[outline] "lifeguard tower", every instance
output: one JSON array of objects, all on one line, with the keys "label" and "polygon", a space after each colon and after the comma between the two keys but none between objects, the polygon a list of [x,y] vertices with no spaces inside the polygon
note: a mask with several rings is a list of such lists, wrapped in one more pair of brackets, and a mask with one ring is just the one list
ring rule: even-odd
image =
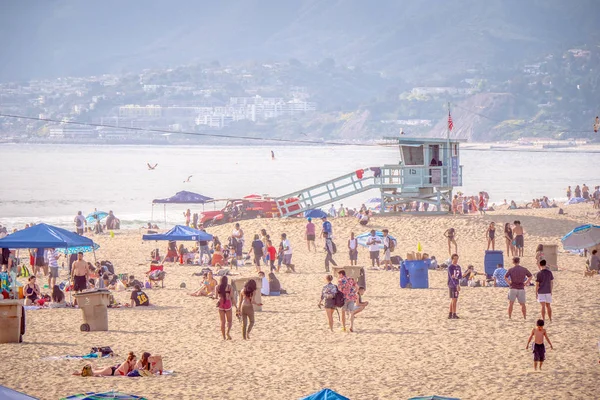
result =
[{"label": "lifeguard tower", "polygon": [[417,214],[446,214],[451,208],[453,187],[462,186],[462,167],[460,163],[460,140],[456,139],[397,137],[384,139],[388,145],[399,145],[400,159],[398,165],[386,165],[379,167],[367,167],[322,183],[276,198],[280,216],[291,216],[341,200],[372,189],[379,189],[381,198],[381,214],[392,214],[402,211],[405,205],[415,202],[427,204],[426,211],[406,211]]}]

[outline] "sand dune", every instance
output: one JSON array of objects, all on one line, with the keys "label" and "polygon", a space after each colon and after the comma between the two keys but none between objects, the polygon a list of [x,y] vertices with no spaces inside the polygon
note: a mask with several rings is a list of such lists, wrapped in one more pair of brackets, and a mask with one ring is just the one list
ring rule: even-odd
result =
[{"label": "sand dune", "polygon": [[[157,399],[295,399],[328,386],[352,399],[402,399],[417,395],[436,394],[471,399],[529,399],[598,398],[599,357],[596,345],[600,335],[600,308],[598,304],[600,277],[583,278],[584,258],[560,253],[561,271],[555,273],[555,320],[547,329],[556,349],[548,353],[543,373],[533,373],[531,353],[524,348],[538,312],[533,288],[527,289],[528,321],[521,321],[517,309],[511,322],[506,316],[506,288],[463,288],[457,309],[461,320],[447,320],[448,297],[445,271],[430,271],[430,290],[399,289],[399,272],[367,271],[367,310],[356,318],[356,333],[342,333],[337,320],[334,334],[327,331],[324,312],[317,308],[324,272],[324,252],[308,253],[303,239],[304,219],[243,221],[242,225],[248,240],[263,227],[274,237],[285,231],[291,239],[298,274],[279,274],[282,285],[291,293],[287,296],[263,298],[264,311],[257,314],[252,340],[242,341],[239,322],[234,321],[233,342],[221,341],[214,300],[186,296],[199,285],[199,278],[190,276],[199,267],[168,265],[165,288],[147,291],[155,307],[147,309],[109,309],[109,332],[80,333],[81,310],[69,309],[29,311],[25,343],[0,345],[0,357],[3,367],[0,384],[49,400],[84,391],[116,389]],[[562,235],[577,225],[588,222],[586,215],[592,211],[589,205],[568,206],[566,216],[558,216],[556,209],[500,211],[481,217],[375,217],[370,227],[377,229],[387,227],[398,240],[397,255],[416,250],[419,241],[426,251],[444,261],[448,254],[443,232],[452,225],[457,231],[461,265],[473,264],[482,272],[485,246],[484,233],[490,221],[501,223],[520,219],[525,229],[526,253],[523,264],[533,270],[536,243],[558,244]],[[70,376],[86,362],[78,360],[42,361],[42,357],[86,353],[95,345],[109,345],[121,355],[146,351],[163,356],[165,367],[176,371],[175,375],[152,378],[85,378]],[[156,243],[141,242],[141,233],[134,231],[95,238],[102,247],[97,258],[112,260],[118,272],[133,273],[140,278],[148,268],[149,253]],[[339,251],[335,258],[341,266],[347,263],[345,244],[350,232],[361,233],[366,230],[352,218],[332,220]],[[225,240],[232,227],[227,225],[209,230]],[[368,266],[368,251],[361,250],[358,264]],[[254,267],[240,268],[242,276],[252,275]],[[115,292],[117,298],[125,303],[129,292]],[[496,247],[504,249],[504,242],[499,240]],[[94,364],[109,365],[117,360]],[[187,289],[178,288],[185,281]]]}]

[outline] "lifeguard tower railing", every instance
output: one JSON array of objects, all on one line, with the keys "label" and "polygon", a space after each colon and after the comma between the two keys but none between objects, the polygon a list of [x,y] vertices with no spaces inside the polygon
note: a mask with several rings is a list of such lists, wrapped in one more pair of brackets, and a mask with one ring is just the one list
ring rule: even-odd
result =
[{"label": "lifeguard tower railing", "polygon": [[[425,201],[440,206],[442,201],[451,202],[448,196],[454,186],[462,186],[462,165],[453,177],[449,166],[416,166],[386,165],[379,168],[366,168],[361,179],[356,171],[304,189],[282,196],[276,199],[278,209],[282,217],[296,215],[308,210],[324,206],[372,189],[380,189],[382,201],[393,199],[394,204],[415,200]],[[427,200],[435,196],[437,200]]]}]

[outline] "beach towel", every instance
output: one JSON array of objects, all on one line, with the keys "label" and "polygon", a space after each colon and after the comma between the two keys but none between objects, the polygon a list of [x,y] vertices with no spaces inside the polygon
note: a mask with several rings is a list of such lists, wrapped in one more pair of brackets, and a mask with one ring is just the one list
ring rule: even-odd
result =
[{"label": "beach towel", "polygon": [[[81,355],[75,355],[53,356],[43,357],[40,359],[47,361],[63,360],[70,359],[94,359],[99,358],[98,354],[96,353],[89,353],[91,354]],[[105,355],[104,354],[101,358],[109,358],[112,356],[109,354]]]}]

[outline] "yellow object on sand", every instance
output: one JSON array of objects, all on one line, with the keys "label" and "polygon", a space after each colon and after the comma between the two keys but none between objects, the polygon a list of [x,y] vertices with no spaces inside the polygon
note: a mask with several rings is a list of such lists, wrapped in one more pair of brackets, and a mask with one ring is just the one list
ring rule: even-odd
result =
[{"label": "yellow object on sand", "polygon": [[113,236],[115,236],[113,231],[111,230],[109,233],[110,237],[113,238],[115,237]]},{"label": "yellow object on sand", "polygon": [[417,252],[422,252],[423,249],[421,243],[419,242],[418,241]]}]

